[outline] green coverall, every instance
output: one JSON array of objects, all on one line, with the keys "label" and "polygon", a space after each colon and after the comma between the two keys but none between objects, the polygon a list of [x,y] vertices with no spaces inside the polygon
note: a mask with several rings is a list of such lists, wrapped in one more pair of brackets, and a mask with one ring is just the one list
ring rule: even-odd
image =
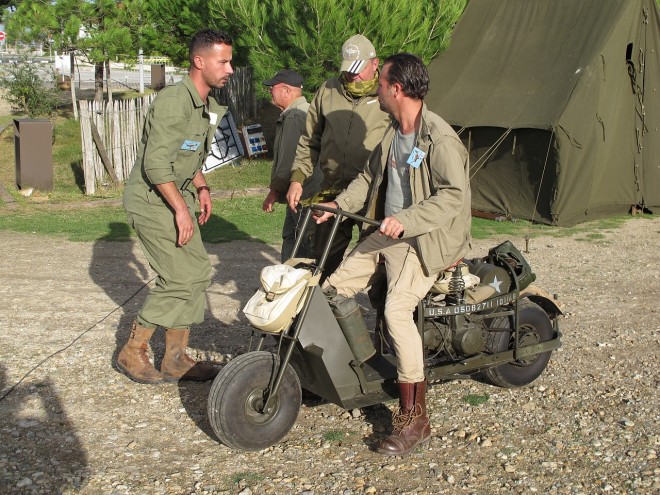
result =
[{"label": "green coverall", "polygon": [[[203,321],[206,304],[205,291],[210,284],[211,265],[200,235],[194,211],[196,191],[191,181],[201,168],[206,157],[217,127],[226,110],[212,96],[208,98],[207,108],[188,75],[181,82],[163,89],[156,98],[149,109],[135,163],[126,185],[123,201],[129,222],[136,232],[147,260],[157,275],[156,281],[137,316],[137,321],[140,325],[151,328],[158,326],[165,328],[184,329]],[[154,185],[174,182],[185,200],[196,228],[190,243],[177,247],[177,231],[173,212]]]}]

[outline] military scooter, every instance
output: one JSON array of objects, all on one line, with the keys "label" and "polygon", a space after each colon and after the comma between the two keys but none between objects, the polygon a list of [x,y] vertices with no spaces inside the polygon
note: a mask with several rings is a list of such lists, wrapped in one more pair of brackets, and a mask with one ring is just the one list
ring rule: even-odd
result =
[{"label": "military scooter", "polygon": [[[276,333],[255,328],[248,351],[230,361],[217,376],[211,386],[207,408],[210,423],[219,440],[230,448],[251,451],[264,449],[279,442],[293,427],[302,404],[302,389],[346,409],[365,407],[397,398],[396,385],[397,370],[395,352],[387,347],[387,336],[375,331],[368,335],[356,335],[346,331],[318,281],[340,221],[343,216],[371,225],[380,223],[364,217],[321,205],[312,205],[304,218],[301,231],[305,232],[313,210],[330,211],[336,215],[327,244],[318,263],[311,259],[296,258],[302,235],[294,246],[293,257],[284,264],[309,273],[308,281],[294,305],[296,310]],[[525,259],[512,243],[507,241],[491,249],[483,258],[465,259],[451,270],[441,274],[438,282],[418,305],[415,316],[424,347],[426,378],[430,384],[461,378],[473,377],[499,387],[519,387],[533,382],[544,370],[554,350],[561,346],[558,319],[562,313],[556,298],[532,284],[536,277]],[[265,344],[270,335],[276,338],[275,350],[265,350]],[[379,349],[371,348],[375,340]]]}]

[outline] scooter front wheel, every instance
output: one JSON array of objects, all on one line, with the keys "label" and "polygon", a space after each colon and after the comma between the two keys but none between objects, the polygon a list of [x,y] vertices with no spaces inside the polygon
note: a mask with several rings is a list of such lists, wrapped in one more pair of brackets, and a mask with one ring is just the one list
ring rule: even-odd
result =
[{"label": "scooter front wheel", "polygon": [[257,351],[244,354],[230,361],[216,377],[211,387],[207,406],[209,421],[215,433],[223,444],[231,448],[252,451],[260,450],[276,444],[289,432],[295,422],[302,403],[301,386],[298,376],[290,365],[286,367],[276,396],[272,397],[268,410],[264,410],[266,395],[271,379],[280,368],[280,357],[267,351]]}]

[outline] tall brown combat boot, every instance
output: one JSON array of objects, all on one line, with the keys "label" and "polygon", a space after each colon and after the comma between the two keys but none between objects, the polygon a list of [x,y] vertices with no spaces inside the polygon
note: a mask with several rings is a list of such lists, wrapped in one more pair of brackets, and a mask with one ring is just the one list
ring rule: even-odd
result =
[{"label": "tall brown combat boot", "polygon": [[143,327],[134,320],[129,339],[118,355],[116,364],[118,368],[130,378],[138,383],[151,384],[162,383],[164,379],[163,375],[153,367],[147,355],[148,343],[156,328],[149,328]]},{"label": "tall brown combat boot", "polygon": [[398,383],[400,394],[400,407],[395,413],[392,420],[393,426],[393,431],[391,435],[380,443],[377,448],[378,452],[387,455],[404,455],[413,450],[416,446],[429,440],[431,436],[431,430],[429,418],[427,414],[425,401],[426,387],[426,381],[415,383]]},{"label": "tall brown combat boot", "polygon": [[161,364],[161,371],[164,377],[165,381],[176,381],[180,379],[185,379],[199,381],[204,381],[212,379],[217,375],[219,370],[210,363],[204,362],[197,362],[191,358],[186,354],[186,350],[189,338],[189,329],[166,329],[166,348],[165,355]]}]

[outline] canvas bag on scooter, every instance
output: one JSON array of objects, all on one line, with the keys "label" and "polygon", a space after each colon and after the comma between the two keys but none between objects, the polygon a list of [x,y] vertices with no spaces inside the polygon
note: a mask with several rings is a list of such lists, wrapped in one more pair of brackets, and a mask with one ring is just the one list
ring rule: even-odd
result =
[{"label": "canvas bag on scooter", "polygon": [[244,314],[254,327],[265,332],[274,333],[279,333],[286,328],[301,309],[301,299],[307,286],[318,282],[319,276],[313,278],[311,271],[307,269],[297,268],[284,264],[277,264],[263,268],[260,277],[261,286],[248,302],[243,309]]}]

